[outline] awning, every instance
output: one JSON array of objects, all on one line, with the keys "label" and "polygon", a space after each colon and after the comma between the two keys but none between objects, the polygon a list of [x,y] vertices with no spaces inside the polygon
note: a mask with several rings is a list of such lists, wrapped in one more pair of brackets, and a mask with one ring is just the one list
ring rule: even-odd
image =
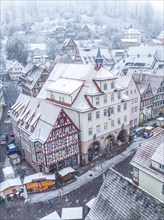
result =
[{"label": "awning", "polygon": [[64,176],[70,173],[72,173],[76,171],[71,167],[67,167],[63,169],[59,171],[58,170],[58,174],[63,177]]}]

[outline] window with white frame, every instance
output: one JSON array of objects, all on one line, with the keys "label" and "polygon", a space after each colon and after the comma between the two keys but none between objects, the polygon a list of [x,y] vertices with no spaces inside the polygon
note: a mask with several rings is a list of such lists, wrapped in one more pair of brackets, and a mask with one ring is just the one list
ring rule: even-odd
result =
[{"label": "window with white frame", "polygon": [[88,113],[88,121],[92,121],[92,114],[90,113]]},{"label": "window with white frame", "polygon": [[108,122],[105,122],[104,125],[104,130],[107,130],[108,128]]},{"label": "window with white frame", "polygon": [[99,133],[100,133],[101,129],[100,131],[100,125],[97,125],[96,128],[96,132]]},{"label": "window with white frame", "polygon": [[65,101],[63,96],[62,98],[62,102],[64,102]]},{"label": "window with white frame", "polygon": [[127,103],[124,103],[124,110],[127,110]]},{"label": "window with white frame", "polygon": [[104,109],[104,117],[108,116],[107,115],[107,109]]},{"label": "window with white frame", "polygon": [[59,96],[59,100],[61,103],[61,96]]},{"label": "window with white frame", "polygon": [[51,142],[48,142],[47,144],[47,148],[50,149],[52,149],[53,146]]},{"label": "window with white frame", "polygon": [[93,132],[92,128],[88,128],[88,134],[89,136],[93,134]]},{"label": "window with white frame", "polygon": [[99,119],[100,117],[100,112],[98,111],[96,111],[96,119]]},{"label": "window with white frame", "polygon": [[121,110],[121,106],[119,104],[117,107],[117,112],[120,112]]},{"label": "window with white frame", "polygon": [[135,106],[134,109],[135,112],[137,112],[138,108],[138,106]]},{"label": "window with white frame", "polygon": [[131,109],[131,113],[133,113],[133,106]]},{"label": "window with white frame", "polygon": [[137,119],[134,119],[134,125],[137,125]]},{"label": "window with white frame", "polygon": [[121,118],[118,118],[117,121],[118,125],[121,124]]},{"label": "window with white frame", "polygon": [[139,102],[138,101],[138,97],[135,98],[135,103]]},{"label": "window with white frame", "polygon": [[99,105],[100,103],[99,97],[96,97],[96,105]]},{"label": "window with white frame", "polygon": [[164,165],[160,164],[160,168],[163,172],[164,170]]},{"label": "window with white frame", "polygon": [[107,90],[107,83],[105,82],[104,81],[103,88],[104,91]]},{"label": "window with white frame", "polygon": [[110,110],[111,115],[114,114],[114,107],[111,107]]},{"label": "window with white frame", "polygon": [[104,104],[107,103],[107,95],[104,95]]},{"label": "window with white frame", "polygon": [[65,156],[66,154],[66,150],[64,148],[61,153],[62,153],[62,156]]},{"label": "window with white frame", "polygon": [[114,124],[114,120],[111,120],[111,127],[112,127],[116,126]]},{"label": "window with white frame", "polygon": [[127,122],[127,116],[124,116],[124,122]]},{"label": "window with white frame", "polygon": [[111,101],[114,101],[114,94],[111,94]]},{"label": "window with white frame", "polygon": [[122,93],[118,92],[118,99],[121,99],[121,94]]},{"label": "window with white frame", "polygon": [[114,82],[112,80],[111,85],[111,89],[114,89]]}]

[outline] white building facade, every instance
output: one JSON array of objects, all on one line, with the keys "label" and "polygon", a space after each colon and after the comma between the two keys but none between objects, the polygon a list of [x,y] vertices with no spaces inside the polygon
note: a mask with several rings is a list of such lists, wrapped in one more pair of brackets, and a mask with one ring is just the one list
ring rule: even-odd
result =
[{"label": "white building facade", "polygon": [[131,102],[130,119],[130,128],[133,128],[138,126],[139,124],[140,107],[140,103],[141,99],[140,92],[135,82],[133,77],[122,76],[118,76],[117,81],[117,83],[121,85],[121,86],[125,88],[125,94],[131,98]]},{"label": "white building facade", "polygon": [[38,98],[45,99],[57,105],[61,106],[78,128],[80,131],[80,138],[81,160],[86,162],[91,161],[99,156],[101,156],[106,148],[111,153],[112,148],[121,146],[124,143],[128,142],[129,125],[130,117],[131,102],[129,97],[125,95],[125,89],[116,83],[116,78],[118,78],[102,66],[102,58],[99,50],[96,59],[96,66],[80,64],[57,64],[51,73],[38,96]]}]

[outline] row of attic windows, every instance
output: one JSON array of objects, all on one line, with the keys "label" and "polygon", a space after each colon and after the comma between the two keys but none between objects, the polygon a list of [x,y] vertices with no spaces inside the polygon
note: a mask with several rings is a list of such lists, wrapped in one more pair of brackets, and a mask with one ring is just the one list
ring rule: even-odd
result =
[{"label": "row of attic windows", "polygon": [[[107,82],[104,82],[103,85],[103,89],[104,91],[108,90],[108,86]],[[112,81],[110,85],[110,88],[113,89],[115,88],[114,82]]]},{"label": "row of attic windows", "polygon": [[[65,102],[65,98],[60,96],[58,97],[58,101],[64,103]],[[50,94],[50,98],[54,100],[56,100],[55,97],[55,95],[52,91]]]}]

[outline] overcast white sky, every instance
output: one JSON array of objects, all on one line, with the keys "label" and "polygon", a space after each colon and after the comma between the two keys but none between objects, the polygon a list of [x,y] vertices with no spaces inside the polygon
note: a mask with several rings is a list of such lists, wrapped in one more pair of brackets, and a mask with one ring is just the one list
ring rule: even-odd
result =
[{"label": "overcast white sky", "polygon": [[[137,1],[133,0],[135,1],[131,0],[122,0],[124,1],[133,2],[131,3],[137,2],[138,4],[141,3],[141,4],[145,2],[149,2],[152,3],[155,8],[162,10],[164,10],[164,1],[162,0],[144,0],[146,1],[140,0]],[[22,2],[26,0],[20,0],[19,1],[15,0],[1,0],[1,4],[8,5],[9,5],[11,1],[16,3],[19,4],[20,4],[21,1],[22,1]],[[44,1],[45,2],[49,1],[48,0],[47,1],[45,0],[34,0],[35,1],[40,2]],[[65,0],[51,0],[50,1],[55,1],[53,2],[59,1],[57,2],[63,1]],[[79,0],[69,0],[73,2],[73,1],[77,2],[75,1],[81,1]],[[100,1],[98,0],[89,0],[92,1]],[[27,0],[30,2],[34,1],[32,0]],[[114,0],[105,0],[106,1],[112,1]],[[84,1],[88,1],[86,0],[81,0]],[[114,1],[119,1],[120,0],[116,0]],[[102,1],[104,1],[102,0],[100,0]]]}]

